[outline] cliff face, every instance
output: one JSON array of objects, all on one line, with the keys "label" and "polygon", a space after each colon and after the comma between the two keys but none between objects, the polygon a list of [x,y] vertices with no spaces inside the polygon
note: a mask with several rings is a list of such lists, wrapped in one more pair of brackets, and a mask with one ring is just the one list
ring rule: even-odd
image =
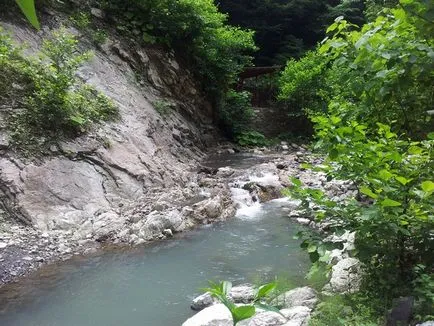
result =
[{"label": "cliff face", "polygon": [[[190,211],[182,212],[173,206],[175,202],[189,201],[193,198],[209,211],[210,198],[199,194],[207,193],[198,186],[194,170],[205,149],[211,145],[217,134],[212,125],[212,108],[198,88],[190,73],[179,65],[173,54],[158,48],[144,48],[128,45],[112,35],[102,46],[92,48],[95,54],[92,59],[79,70],[80,77],[113,100],[119,109],[120,117],[117,121],[100,125],[90,133],[69,141],[61,142],[50,148],[51,154],[41,159],[23,159],[8,146],[8,131],[5,126],[6,108],[0,110],[1,123],[0,136],[0,204],[7,215],[43,231],[66,231],[75,239],[90,239],[101,240],[112,238],[128,242],[140,242],[158,237],[164,229],[178,231],[194,224]],[[1,25],[10,33],[17,43],[27,43],[30,52],[40,47],[41,39],[52,32],[48,27],[39,32],[15,23],[3,21]],[[53,14],[45,18],[44,26],[60,26],[61,18]],[[220,218],[222,202],[217,202],[217,211],[211,209],[211,218]],[[92,45],[81,36],[82,46],[88,48]],[[164,109],[165,113],[158,112],[156,108]],[[76,34],[80,36],[80,31],[72,30]]]}]

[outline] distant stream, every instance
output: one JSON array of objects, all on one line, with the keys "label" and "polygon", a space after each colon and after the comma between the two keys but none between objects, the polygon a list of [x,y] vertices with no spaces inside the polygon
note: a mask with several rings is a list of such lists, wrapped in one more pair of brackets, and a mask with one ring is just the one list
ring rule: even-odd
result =
[{"label": "distant stream", "polygon": [[[285,200],[277,200],[243,210],[231,220],[200,228],[177,236],[173,239],[134,249],[106,251],[90,257],[78,257],[65,262],[43,268],[39,272],[17,284],[8,286],[0,290],[0,326],[116,326],[120,325],[171,326],[181,325],[183,321],[194,314],[189,307],[191,301],[207,284],[207,280],[231,280],[234,284],[264,282],[280,276],[296,284],[301,284],[309,264],[307,255],[299,249],[299,242],[292,238],[300,227],[292,223],[285,212]],[[250,157],[233,156],[221,160],[220,164],[243,168],[261,160]]]}]

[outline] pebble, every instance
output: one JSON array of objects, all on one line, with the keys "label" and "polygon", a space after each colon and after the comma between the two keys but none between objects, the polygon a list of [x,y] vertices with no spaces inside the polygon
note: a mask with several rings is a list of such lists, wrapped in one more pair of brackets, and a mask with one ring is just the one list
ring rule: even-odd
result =
[{"label": "pebble", "polygon": [[29,256],[25,256],[21,259],[23,260],[28,261],[33,261],[33,258]]}]

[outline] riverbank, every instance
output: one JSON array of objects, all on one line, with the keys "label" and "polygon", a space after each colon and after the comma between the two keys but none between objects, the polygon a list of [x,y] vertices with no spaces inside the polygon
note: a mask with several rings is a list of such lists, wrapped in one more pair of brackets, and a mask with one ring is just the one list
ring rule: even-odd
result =
[{"label": "riverbank", "polygon": [[[245,202],[246,206],[276,198],[281,196],[280,191],[289,184],[289,175],[304,174],[298,163],[304,160],[304,156],[308,154],[304,148],[294,145],[289,153],[289,147],[286,143],[273,149],[258,149],[236,154],[232,146],[224,146],[214,149],[211,154],[189,172],[184,187],[175,186],[169,189],[155,188],[141,199],[140,209],[121,212],[127,217],[123,223],[119,223],[116,232],[101,232],[106,226],[114,229],[115,217],[104,214],[88,228],[64,231],[60,230],[40,231],[6,217],[3,211],[0,233],[0,283],[4,284],[16,281],[44,265],[75,256],[92,253],[108,245],[136,246],[158,240],[170,238],[173,234],[187,230],[199,225],[207,224],[233,217],[237,204],[234,199]],[[230,166],[239,163],[242,156],[242,165],[235,167]]]}]

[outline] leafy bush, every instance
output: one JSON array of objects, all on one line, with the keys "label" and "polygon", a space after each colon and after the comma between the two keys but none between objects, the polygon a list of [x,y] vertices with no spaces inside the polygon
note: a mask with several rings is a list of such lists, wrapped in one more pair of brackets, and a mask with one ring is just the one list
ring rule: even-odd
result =
[{"label": "leafy bush", "polygon": [[[315,55],[316,60],[322,60],[323,74],[318,74],[314,64],[310,73],[291,72],[292,76],[302,75],[301,79],[282,78],[282,96],[294,94],[296,89],[312,82],[313,91],[308,89],[310,98],[321,98],[326,104],[326,110],[322,111],[313,105],[308,105],[318,140],[315,147],[328,155],[323,165],[312,168],[326,172],[328,179],[351,180],[358,190],[358,196],[339,202],[331,200],[319,189],[304,189],[299,180],[293,180],[294,186],[290,191],[292,196],[302,199],[302,207],[315,217],[318,222],[326,220],[331,224],[331,230],[338,233],[347,230],[356,232],[355,251],[351,253],[361,260],[366,270],[362,289],[371,297],[381,298],[386,305],[391,303],[393,298],[403,295],[415,295],[420,314],[431,313],[434,302],[431,289],[434,261],[431,251],[434,246],[434,195],[434,166],[432,122],[426,111],[433,106],[434,86],[432,76],[434,51],[433,26],[428,23],[434,9],[434,3],[412,0],[401,0],[398,8],[384,11],[373,21],[359,29],[355,26],[339,19],[327,31],[335,34],[320,46]],[[328,248],[319,236],[312,235],[303,243],[313,261],[320,261]],[[314,59],[307,57],[308,63],[312,63]]]},{"label": "leafy bush", "polygon": [[286,101],[293,110],[300,112],[304,110],[313,110],[317,111],[323,107],[324,101],[321,96],[321,94],[318,90],[322,88],[325,81],[324,71],[326,70],[326,63],[323,57],[314,51],[310,51],[302,58],[298,60],[292,59],[288,61],[284,70],[281,75],[279,82],[281,86],[279,97],[280,101]]},{"label": "leafy bush", "polygon": [[251,95],[248,91],[237,92],[233,90],[229,90],[225,95],[221,102],[220,107],[220,120],[223,128],[229,136],[236,139],[240,135],[248,129],[248,125],[251,118],[255,115],[251,106]]},{"label": "leafy bush", "polygon": [[262,134],[256,131],[243,131],[236,137],[236,141],[242,146],[266,146],[270,144],[270,141]]},{"label": "leafy bush", "polygon": [[369,308],[368,305],[361,303],[361,301],[366,301],[366,298],[361,298],[354,295],[350,296],[338,295],[329,297],[325,297],[322,302],[318,305],[309,322],[309,326],[374,326],[383,324],[378,319],[376,312]]},{"label": "leafy bush", "polygon": [[7,35],[0,33],[0,65],[2,73],[0,77],[0,97],[14,109],[10,119],[10,125],[15,146],[22,148],[34,145],[43,145],[54,139],[61,137],[72,137],[89,129],[93,123],[103,120],[107,120],[116,116],[117,110],[110,100],[90,86],[82,83],[75,75],[80,65],[90,57],[90,52],[78,54],[77,40],[63,29],[54,32],[52,39],[44,41],[39,57],[27,58],[21,53],[21,49],[14,46]]},{"label": "leafy bush", "polygon": [[234,83],[239,72],[247,65],[251,64],[251,58],[248,53],[254,51],[253,32],[240,29],[226,24],[227,16],[219,12],[217,7],[212,0],[134,0],[118,1],[108,1],[101,4],[111,19],[116,22],[118,30],[127,34],[143,43],[155,43],[164,44],[176,50],[191,66],[194,73],[199,80],[203,82],[205,89],[217,98]]}]

